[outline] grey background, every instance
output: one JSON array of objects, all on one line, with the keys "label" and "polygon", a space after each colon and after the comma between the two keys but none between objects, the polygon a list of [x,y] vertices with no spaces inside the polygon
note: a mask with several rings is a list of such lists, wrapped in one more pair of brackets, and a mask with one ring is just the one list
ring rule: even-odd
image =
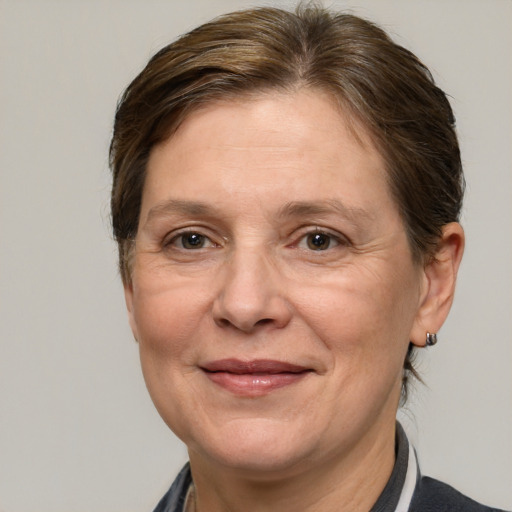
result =
[{"label": "grey background", "polygon": [[[152,53],[179,34],[220,13],[256,3],[242,0],[135,1],[131,0],[82,1],[0,0],[0,474],[0,510],[4,512],[118,512],[151,510],[185,460],[186,452],[155,413],[139,371],[137,347],[128,330],[121,285],[116,273],[116,251],[109,232],[107,151],[115,105],[119,94]],[[358,2],[331,2],[335,8],[347,7],[382,24],[401,42],[418,54],[433,71],[440,85],[451,95],[457,117],[468,184],[464,221],[468,241],[453,312],[440,334],[439,345],[423,354],[419,364],[428,386],[418,385],[407,410],[400,414],[417,446],[423,472],[446,480],[477,499],[496,506],[512,508],[512,324],[512,213],[511,209],[512,119],[512,4],[509,0],[380,1],[362,0]]]}]

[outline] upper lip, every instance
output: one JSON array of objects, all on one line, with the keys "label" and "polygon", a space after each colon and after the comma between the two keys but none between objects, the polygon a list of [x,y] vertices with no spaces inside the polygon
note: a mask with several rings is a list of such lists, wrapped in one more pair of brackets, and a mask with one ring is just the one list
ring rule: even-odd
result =
[{"label": "upper lip", "polygon": [[201,365],[202,369],[209,372],[224,372],[236,374],[258,374],[299,373],[312,370],[303,366],[277,360],[261,359],[247,361],[231,358],[212,361],[205,364]]}]

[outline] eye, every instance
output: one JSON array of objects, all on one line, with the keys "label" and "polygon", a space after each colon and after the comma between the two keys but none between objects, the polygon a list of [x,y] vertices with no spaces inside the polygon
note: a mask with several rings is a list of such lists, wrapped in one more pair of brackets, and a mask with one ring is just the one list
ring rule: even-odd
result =
[{"label": "eye", "polygon": [[200,233],[191,231],[189,232],[183,232],[175,236],[168,242],[164,245],[179,248],[177,249],[194,250],[201,249],[207,247],[214,247],[217,245],[211,241],[208,237]]},{"label": "eye", "polygon": [[315,232],[306,234],[299,243],[298,247],[314,251],[323,251],[337,246],[341,243],[332,235],[324,232],[316,231]]}]

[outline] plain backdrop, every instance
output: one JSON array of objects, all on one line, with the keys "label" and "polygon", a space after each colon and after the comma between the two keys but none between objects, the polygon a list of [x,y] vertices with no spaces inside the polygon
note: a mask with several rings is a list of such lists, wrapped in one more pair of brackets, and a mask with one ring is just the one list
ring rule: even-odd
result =
[{"label": "plain backdrop", "polygon": [[[220,13],[256,4],[245,0],[96,0],[0,0],[0,315],[0,511],[5,512],[108,512],[151,511],[187,457],[184,448],[158,417],[147,394],[139,368],[137,346],[128,329],[121,286],[116,269],[116,250],[110,235],[108,207],[110,179],[107,163],[107,152],[116,102],[122,90],[157,49],[186,31]],[[407,409],[400,414],[418,449],[422,471],[451,483],[476,499],[502,508],[512,508],[512,205],[512,2],[506,0],[362,1],[329,3],[337,9],[347,9],[381,23],[397,41],[414,51],[431,68],[438,83],[450,94],[457,118],[468,186],[463,221],[467,235],[467,247],[452,315],[440,333],[438,346],[422,353],[420,368],[427,385],[418,385]],[[294,4],[273,2],[286,8]]]}]

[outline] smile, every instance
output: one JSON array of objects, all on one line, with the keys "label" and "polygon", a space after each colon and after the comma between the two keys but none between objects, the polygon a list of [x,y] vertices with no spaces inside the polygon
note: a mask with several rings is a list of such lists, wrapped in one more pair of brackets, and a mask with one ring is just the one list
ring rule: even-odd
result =
[{"label": "smile", "polygon": [[224,359],[204,364],[201,368],[210,381],[236,395],[252,397],[262,396],[272,391],[297,383],[313,371],[312,369],[284,362],[271,360],[263,360],[243,361],[235,359]]}]

